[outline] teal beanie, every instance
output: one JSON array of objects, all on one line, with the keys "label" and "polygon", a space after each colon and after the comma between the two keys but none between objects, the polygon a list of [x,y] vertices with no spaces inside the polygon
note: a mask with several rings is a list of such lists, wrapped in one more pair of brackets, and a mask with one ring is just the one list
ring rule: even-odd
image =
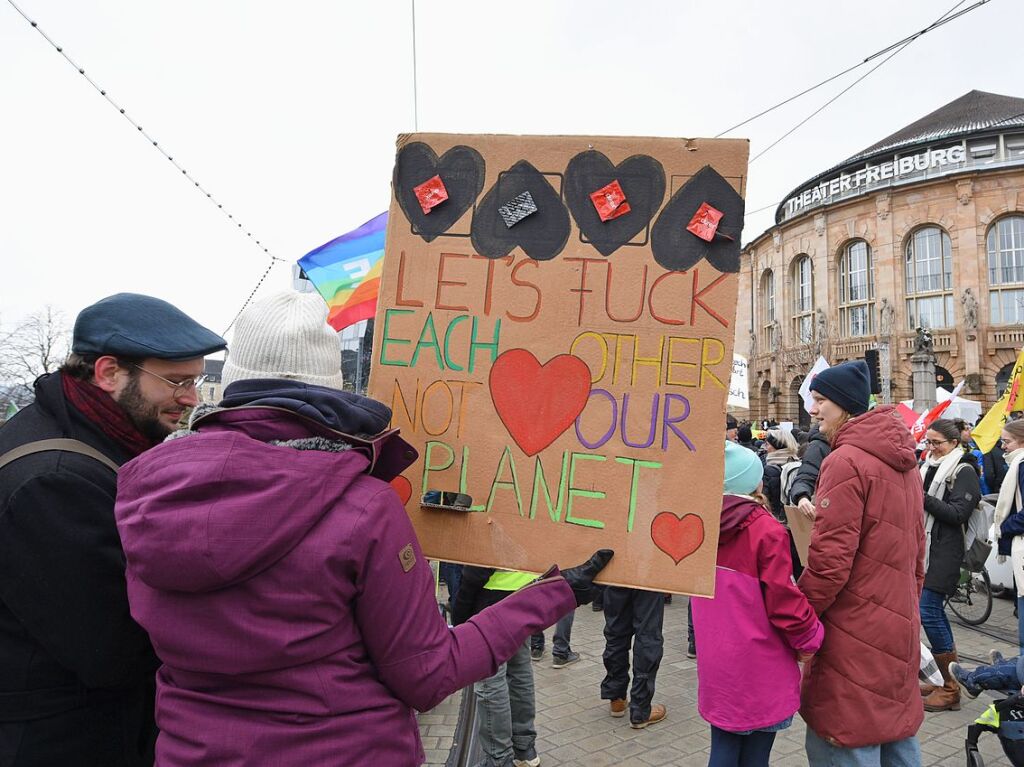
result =
[{"label": "teal beanie", "polygon": [[726,441],[725,445],[724,480],[723,492],[727,494],[749,495],[755,491],[763,479],[763,465],[757,455],[752,451],[734,442]]}]

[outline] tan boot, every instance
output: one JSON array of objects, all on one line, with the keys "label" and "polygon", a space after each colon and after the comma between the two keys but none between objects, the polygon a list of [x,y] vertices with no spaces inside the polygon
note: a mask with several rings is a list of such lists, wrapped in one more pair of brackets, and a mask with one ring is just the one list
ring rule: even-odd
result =
[{"label": "tan boot", "polygon": [[926,697],[936,690],[941,688],[936,686],[929,683],[925,683],[921,682],[919,686],[920,693],[922,697]]},{"label": "tan boot", "polygon": [[955,648],[952,652],[935,654],[935,659],[945,684],[937,688],[923,700],[924,708],[928,712],[951,711],[960,711],[960,688],[949,669],[949,664],[958,660]]}]

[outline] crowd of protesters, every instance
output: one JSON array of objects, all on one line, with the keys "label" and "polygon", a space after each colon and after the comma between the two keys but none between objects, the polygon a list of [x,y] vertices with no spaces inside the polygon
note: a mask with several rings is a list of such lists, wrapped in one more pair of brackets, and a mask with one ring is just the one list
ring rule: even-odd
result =
[{"label": "crowd of protesters", "polygon": [[[135,766],[309,764],[418,765],[424,758],[414,712],[428,710],[454,691],[472,685],[479,702],[483,767],[538,767],[532,663],[543,657],[544,629],[556,624],[552,666],[565,669],[580,658],[570,647],[573,610],[597,597],[605,615],[605,678],[599,690],[611,717],[626,717],[637,731],[670,719],[666,706],[653,700],[663,649],[664,594],[592,584],[614,553],[603,549],[577,567],[540,573],[445,566],[451,627],[437,608],[434,577],[399,498],[388,483],[416,454],[389,426],[391,413],[384,404],[342,390],[337,341],[319,296],[286,292],[255,303],[239,317],[218,405],[198,403],[204,355],[224,349],[224,340],[162,300],[131,294],[114,295],[82,311],[75,324],[72,354],[60,371],[38,379],[35,400],[0,429],[0,767],[31,765]],[[923,713],[960,708],[960,693],[1020,686],[1024,661],[999,657],[972,671],[961,666],[943,604],[960,579],[965,527],[984,493],[994,499],[999,552],[1024,569],[1024,420],[1006,423],[998,450],[980,453],[965,422],[936,419],[919,447],[892,406],[871,407],[867,366],[849,361],[818,373],[811,385],[813,427],[726,421],[723,488],[714,598],[692,598],[689,655],[697,657],[698,711],[711,727],[710,766],[767,765],[776,735],[802,716],[810,765],[919,765]],[[802,567],[787,524],[793,512],[813,520],[813,535]],[[941,673],[942,685],[918,685],[922,628]]]}]

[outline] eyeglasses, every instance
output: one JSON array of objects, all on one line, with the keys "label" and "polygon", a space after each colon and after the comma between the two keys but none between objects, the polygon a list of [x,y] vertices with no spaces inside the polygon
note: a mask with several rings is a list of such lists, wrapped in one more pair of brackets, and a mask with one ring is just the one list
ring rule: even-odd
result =
[{"label": "eyeglasses", "polygon": [[958,440],[948,439],[942,440],[926,440],[925,443],[930,447],[936,447],[942,444],[949,442],[955,442]]},{"label": "eyeglasses", "polygon": [[138,364],[133,362],[132,366],[162,381],[173,388],[173,397],[177,398],[193,392],[207,380],[208,376],[204,374],[179,381],[175,381],[168,379],[145,368]]}]

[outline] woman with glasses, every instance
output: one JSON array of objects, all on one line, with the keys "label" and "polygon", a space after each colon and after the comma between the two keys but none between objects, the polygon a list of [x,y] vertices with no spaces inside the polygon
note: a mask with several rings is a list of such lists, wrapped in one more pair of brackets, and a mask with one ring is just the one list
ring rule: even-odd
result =
[{"label": "woman with glasses", "polygon": [[962,448],[960,431],[951,419],[938,419],[931,424],[926,433],[927,456],[920,468],[924,486],[924,504],[926,545],[924,586],[920,600],[921,621],[944,682],[943,686],[921,685],[925,710],[930,712],[960,709],[960,688],[948,669],[950,664],[958,660],[952,632],[944,607],[945,598],[955,592],[960,576],[960,566],[963,559],[965,526],[981,496],[976,458]]},{"label": "woman with glasses", "polygon": [[1000,488],[994,516],[995,528],[999,531],[998,550],[1000,561],[1005,561],[1005,556],[1011,556],[1018,594],[1019,645],[1021,654],[1024,654],[1024,578],[1016,577],[1024,568],[1024,504],[1022,500],[1022,476],[1021,471],[1024,467],[1024,421],[1008,421],[1002,429],[1000,441],[1008,467],[1007,472]]}]

